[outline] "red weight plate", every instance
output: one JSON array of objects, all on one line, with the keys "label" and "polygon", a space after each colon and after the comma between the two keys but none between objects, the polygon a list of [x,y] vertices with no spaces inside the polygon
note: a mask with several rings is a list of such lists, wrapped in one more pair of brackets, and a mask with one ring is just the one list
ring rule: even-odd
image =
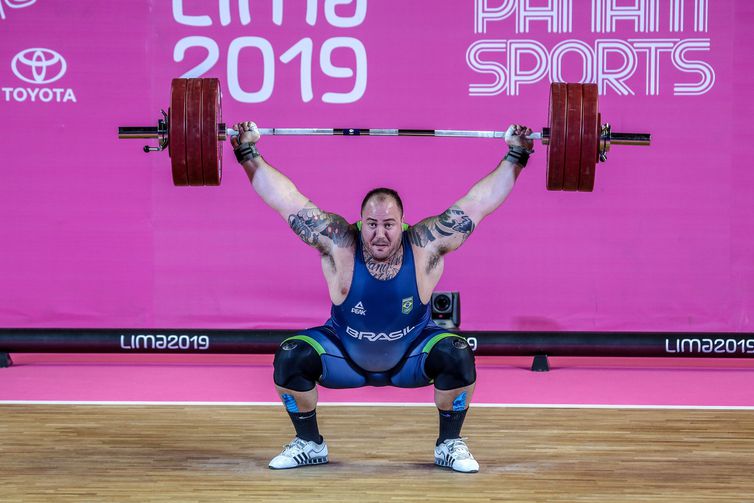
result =
[{"label": "red weight plate", "polygon": [[187,84],[186,103],[186,162],[188,175],[189,185],[196,186],[204,186],[202,147],[202,79],[193,78],[188,80]]},{"label": "red weight plate", "polygon": [[567,105],[566,84],[562,83],[552,83],[550,90],[549,112],[548,121],[550,130],[550,134],[547,152],[547,190],[562,190],[563,186],[566,125],[566,109]]},{"label": "red weight plate", "polygon": [[582,84],[567,84],[567,104],[566,127],[566,142],[564,168],[563,190],[570,191],[578,191],[579,185],[581,154],[582,116]]},{"label": "red weight plate", "polygon": [[598,92],[596,84],[583,84],[582,91],[583,96],[582,105],[582,118],[581,151],[579,191],[589,192],[593,191],[595,175],[595,168],[598,156],[598,148],[600,128],[598,106]]},{"label": "red weight plate", "polygon": [[220,87],[219,80],[215,78],[203,78],[202,83],[202,135],[203,176],[205,185],[219,185],[221,177],[221,142],[217,139],[218,123],[221,119],[220,104]]},{"label": "red weight plate", "polygon": [[168,116],[169,125],[168,138],[168,145],[169,155],[171,159],[172,175],[175,186],[184,186],[188,185],[188,178],[186,164],[185,112],[186,88],[186,79],[173,79],[171,85],[171,103]]},{"label": "red weight plate", "polygon": [[[217,180],[220,185],[222,178],[222,168],[223,146],[224,142],[218,140],[217,145],[218,171]],[[217,111],[216,123],[219,125],[224,124],[222,116],[222,93],[218,78],[218,88]]]}]

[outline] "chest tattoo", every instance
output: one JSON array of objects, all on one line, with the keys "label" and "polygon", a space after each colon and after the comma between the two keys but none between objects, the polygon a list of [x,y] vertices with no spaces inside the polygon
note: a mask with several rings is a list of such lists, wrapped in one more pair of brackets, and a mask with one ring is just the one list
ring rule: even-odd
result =
[{"label": "chest tattoo", "polygon": [[363,254],[366,266],[369,272],[375,279],[382,280],[389,280],[395,277],[400,270],[404,253],[402,245],[397,252],[383,261],[378,261],[365,249],[363,250]]}]

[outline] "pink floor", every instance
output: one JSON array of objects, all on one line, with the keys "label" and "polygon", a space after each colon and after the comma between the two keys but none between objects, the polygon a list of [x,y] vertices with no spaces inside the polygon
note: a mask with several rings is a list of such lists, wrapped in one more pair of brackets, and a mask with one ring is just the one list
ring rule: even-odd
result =
[{"label": "pink floor", "polygon": [[[531,358],[513,357],[477,357],[478,379],[474,400],[475,404],[536,405],[674,406],[705,407],[754,407],[754,362],[750,360],[712,359],[564,358],[550,358],[551,372],[539,373],[529,371]],[[277,402],[271,379],[271,355],[89,355],[13,354],[13,367],[0,370],[0,402],[30,401],[101,402],[215,402],[220,403]],[[354,390],[320,390],[320,402],[385,402],[432,403],[432,388],[404,389],[368,387]]]}]

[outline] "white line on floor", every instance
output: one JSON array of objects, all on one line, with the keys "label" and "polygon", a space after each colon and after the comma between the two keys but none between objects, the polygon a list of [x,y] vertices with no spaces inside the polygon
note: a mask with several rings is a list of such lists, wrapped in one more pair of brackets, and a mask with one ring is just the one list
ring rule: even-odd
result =
[{"label": "white line on floor", "polygon": [[[502,403],[472,403],[471,408],[545,408],[568,409],[652,409],[705,410],[754,410],[754,406],[718,406],[696,405],[645,405],[623,404],[524,404]],[[271,406],[282,407],[281,402],[210,402],[188,401],[55,401],[33,400],[0,400],[0,405],[91,405],[114,406],[251,406]],[[424,402],[320,402],[317,406],[392,407],[435,407],[434,403]]]}]

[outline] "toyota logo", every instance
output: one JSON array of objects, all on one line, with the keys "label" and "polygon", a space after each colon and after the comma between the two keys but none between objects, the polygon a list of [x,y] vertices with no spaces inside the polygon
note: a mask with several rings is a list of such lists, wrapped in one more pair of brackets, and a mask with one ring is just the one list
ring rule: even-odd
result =
[{"label": "toyota logo", "polygon": [[67,65],[65,59],[58,53],[52,50],[44,48],[30,48],[19,53],[12,59],[11,66],[14,74],[20,79],[26,82],[34,84],[46,84],[59,80],[65,73]]}]

